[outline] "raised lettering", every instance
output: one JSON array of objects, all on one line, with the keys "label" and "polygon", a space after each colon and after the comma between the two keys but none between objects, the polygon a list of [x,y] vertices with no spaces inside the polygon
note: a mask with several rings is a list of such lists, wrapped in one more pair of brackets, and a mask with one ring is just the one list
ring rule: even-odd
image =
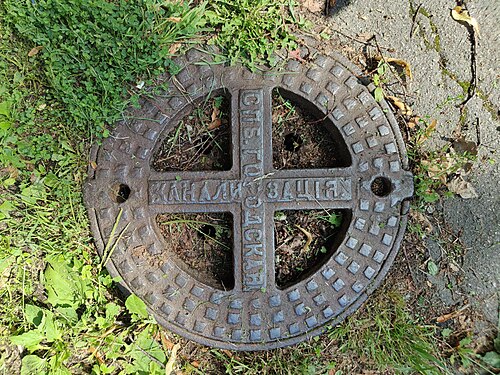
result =
[{"label": "raised lettering", "polygon": [[248,123],[256,123],[261,121],[262,119],[262,115],[260,110],[255,109],[249,109],[247,110],[241,110],[240,113],[241,122]]},{"label": "raised lettering", "polygon": [[174,182],[172,183],[170,183],[170,187],[168,195],[168,201],[173,201],[177,202],[180,200],[177,188],[177,184]]},{"label": "raised lettering", "polygon": [[293,199],[293,196],[290,187],[290,182],[285,180],[282,191],[282,195],[281,197],[283,201],[289,201]]},{"label": "raised lettering", "polygon": [[246,257],[255,256],[259,256],[259,257],[263,256],[263,246],[260,242],[259,244],[246,244],[245,246],[245,250],[249,250],[243,255]]},{"label": "raised lettering", "polygon": [[260,242],[262,239],[262,230],[258,229],[246,229],[244,233],[245,240],[251,242]]},{"label": "raised lettering", "polygon": [[181,183],[182,195],[182,200],[185,202],[193,201],[194,199],[194,183],[188,182],[189,181],[185,181]]},{"label": "raised lettering", "polygon": [[219,199],[219,197],[221,197],[220,199],[224,201],[227,201],[227,197],[228,193],[227,188],[227,182],[224,182],[220,183],[217,189],[215,194],[212,199],[214,201]]},{"label": "raised lettering", "polygon": [[315,181],[314,183],[315,189],[315,197],[318,201],[319,200],[321,196],[320,195],[321,192],[320,187],[320,183],[319,181]]},{"label": "raised lettering", "polygon": [[230,190],[231,198],[234,200],[241,199],[241,191],[242,183],[240,182],[230,182]]},{"label": "raised lettering", "polygon": [[302,199],[308,199],[308,200],[312,197],[309,193],[309,181],[307,180],[297,180],[296,184],[297,192],[297,198]]},{"label": "raised lettering", "polygon": [[337,198],[338,194],[337,187],[337,180],[329,180],[328,182],[327,180],[325,186],[326,184],[325,197],[328,199],[333,199]]},{"label": "raised lettering", "polygon": [[[253,208],[257,208],[261,206],[262,205],[262,201],[260,198],[253,196],[253,197],[251,196],[246,198],[244,203],[245,207],[252,209]],[[253,202],[255,203],[252,203]]]},{"label": "raised lettering", "polygon": [[262,99],[262,92],[260,91],[259,91],[246,90],[242,91],[242,104],[245,106],[253,106],[258,105],[261,103]]},{"label": "raised lettering", "polygon": [[257,213],[257,216],[253,215],[252,214],[250,210],[244,210],[243,214],[244,218],[243,223],[243,227],[247,227],[251,225],[258,224],[262,224],[262,218]]},{"label": "raised lettering", "polygon": [[278,186],[276,182],[272,181],[267,183],[267,197],[270,199],[276,199],[278,196],[278,189],[277,191]]},{"label": "raised lettering", "polygon": [[261,134],[260,128],[256,127],[245,127],[243,130],[243,134],[244,138],[249,139],[254,138],[258,138],[262,135]]},{"label": "raised lettering", "polygon": [[244,269],[247,270],[248,270],[259,267],[259,268],[263,266],[263,262],[262,260],[246,259],[244,262]]},{"label": "raised lettering", "polygon": [[347,178],[340,178],[339,181],[339,186],[340,190],[339,195],[341,198],[348,199],[351,197],[351,180]]},{"label": "raised lettering", "polygon": [[199,201],[209,201],[211,200],[211,196],[208,189],[208,183],[205,181],[201,190],[200,197]]},{"label": "raised lettering", "polygon": [[264,285],[264,278],[265,276],[263,272],[258,272],[260,273],[246,274],[245,273],[244,282],[244,286],[246,290],[253,289],[257,288],[255,287],[260,287]]}]

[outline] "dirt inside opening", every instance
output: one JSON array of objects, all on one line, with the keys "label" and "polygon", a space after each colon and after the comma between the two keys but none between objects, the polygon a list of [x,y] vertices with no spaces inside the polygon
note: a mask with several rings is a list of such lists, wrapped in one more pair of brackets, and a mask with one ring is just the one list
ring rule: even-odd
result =
[{"label": "dirt inside opening", "polygon": [[[272,137],[273,151],[273,168],[278,169],[313,169],[346,167],[351,165],[351,157],[337,129],[315,106],[301,105],[300,98],[285,90],[277,89],[273,93],[273,133]],[[275,212],[274,221],[275,255],[275,279],[279,288],[285,288],[304,279],[319,269],[333,254],[344,236],[350,221],[351,212],[347,210],[291,210]]]},{"label": "dirt inside opening", "polygon": [[274,216],[275,250],[275,277],[278,287],[283,289],[304,279],[318,270],[333,254],[344,236],[350,221],[350,211],[346,210],[288,210],[284,211],[276,211]]},{"label": "dirt inside opening", "polygon": [[154,154],[151,165],[154,170],[159,172],[172,171],[191,171],[228,170],[232,167],[231,148],[230,109],[230,97],[225,91],[218,91],[206,99],[195,103],[191,112],[183,117],[175,127],[169,131],[160,147]]},{"label": "dirt inside opening", "polygon": [[159,214],[156,219],[157,224],[168,246],[167,250],[171,256],[178,260],[178,264],[187,272],[196,279],[215,288],[228,291],[234,287],[233,262],[233,219],[230,213],[191,213],[189,214]]},{"label": "dirt inside opening", "polygon": [[273,128],[272,142],[273,146],[273,167],[278,170],[283,169],[309,169],[324,168],[347,167],[351,165],[350,154],[337,129],[325,115],[317,108],[309,104],[301,105],[298,97],[292,93],[281,89],[274,89],[273,94],[273,112],[272,116]]}]

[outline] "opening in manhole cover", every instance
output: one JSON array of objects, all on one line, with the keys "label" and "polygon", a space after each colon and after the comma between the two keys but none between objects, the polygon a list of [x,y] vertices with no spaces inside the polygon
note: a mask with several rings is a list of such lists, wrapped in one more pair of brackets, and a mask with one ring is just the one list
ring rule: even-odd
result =
[{"label": "opening in manhole cover", "polygon": [[300,342],[339,322],[358,308],[385,276],[395,257],[406,225],[407,201],[413,192],[412,175],[408,172],[404,146],[396,124],[385,103],[377,103],[364,85],[355,77],[361,74],[341,57],[329,58],[319,55],[309,64],[288,60],[285,73],[254,74],[243,68],[211,64],[209,55],[192,50],[175,62],[183,69],[172,80],[169,91],[157,97],[143,99],[142,106],[116,127],[112,135],[93,149],[93,162],[85,188],[85,199],[98,249],[102,255],[110,240],[115,245],[107,266],[113,276],[121,276],[123,286],[143,299],[158,322],[174,332],[204,344],[227,349],[252,350],[275,348]]}]

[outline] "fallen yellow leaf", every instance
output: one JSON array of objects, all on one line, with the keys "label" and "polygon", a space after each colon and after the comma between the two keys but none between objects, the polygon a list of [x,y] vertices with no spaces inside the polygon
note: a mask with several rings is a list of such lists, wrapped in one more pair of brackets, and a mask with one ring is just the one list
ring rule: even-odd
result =
[{"label": "fallen yellow leaf", "polygon": [[452,18],[458,22],[463,22],[467,24],[472,27],[474,31],[478,38],[480,37],[480,32],[479,25],[477,21],[474,17],[471,17],[467,9],[464,9],[460,6],[456,6],[451,12]]},{"label": "fallen yellow leaf", "polygon": [[178,51],[181,46],[181,43],[173,43],[169,48],[169,54],[173,55],[174,54]]},{"label": "fallen yellow leaf", "polygon": [[40,52],[43,48],[43,46],[37,46],[33,48],[28,52],[28,56],[30,57],[34,56]]},{"label": "fallen yellow leaf", "polygon": [[388,63],[393,63],[402,66],[405,70],[406,75],[408,76],[411,81],[413,78],[411,68],[409,63],[404,60],[395,58],[387,58],[384,60]]},{"label": "fallen yellow leaf", "polygon": [[411,81],[413,79],[413,77],[410,65],[408,62],[402,59],[396,58],[387,57],[379,56],[375,56],[375,59],[378,61],[382,60],[386,62],[387,63],[393,63],[400,66],[404,68],[406,74]]},{"label": "fallen yellow leaf", "polygon": [[429,124],[425,130],[425,131],[422,135],[421,134],[417,140],[417,143],[420,144],[422,143],[430,137],[436,128],[437,124],[437,120],[435,119],[433,119],[430,124]]},{"label": "fallen yellow leaf", "polygon": [[182,19],[179,17],[171,17],[167,18],[167,21],[170,21],[175,23],[179,23]]},{"label": "fallen yellow leaf", "polygon": [[458,195],[464,199],[468,199],[477,198],[478,195],[472,184],[469,182],[464,180],[461,176],[457,176],[446,185],[449,191],[454,193]]},{"label": "fallen yellow leaf", "polygon": [[177,358],[177,351],[179,350],[180,346],[180,344],[178,343],[173,346],[170,357],[165,367],[165,375],[169,375],[172,373],[173,369],[173,367]]},{"label": "fallen yellow leaf", "polygon": [[393,104],[395,106],[399,109],[403,115],[406,115],[411,116],[412,114],[412,110],[407,104],[402,101],[398,97],[392,96],[387,96],[387,100],[388,98]]},{"label": "fallen yellow leaf", "polygon": [[302,2],[302,6],[312,12],[320,12],[322,9],[323,5],[321,1],[317,0],[305,0],[303,1]]}]

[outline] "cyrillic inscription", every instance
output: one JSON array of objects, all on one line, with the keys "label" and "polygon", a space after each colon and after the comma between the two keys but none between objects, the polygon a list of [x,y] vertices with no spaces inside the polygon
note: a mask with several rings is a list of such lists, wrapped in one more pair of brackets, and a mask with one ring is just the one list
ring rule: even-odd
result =
[{"label": "cyrillic inscription", "polygon": [[310,179],[273,179],[266,183],[265,194],[268,202],[313,201],[352,200],[352,194],[351,179],[346,177],[334,177],[332,178]]},{"label": "cyrillic inscription", "polygon": [[262,182],[255,182],[255,179],[263,176],[263,90],[241,90],[239,106],[240,114],[240,139],[241,175],[244,182],[242,205],[242,223],[243,235],[241,240],[243,265],[242,274],[242,282],[243,290],[257,290],[266,287],[266,271],[265,264],[266,256],[264,246],[265,230],[264,221],[264,200]]},{"label": "cyrillic inscription", "polygon": [[243,182],[235,180],[176,181],[152,181],[149,188],[150,204],[202,204],[212,203],[216,204],[225,203],[243,203],[243,196],[248,202],[249,209],[256,208],[257,203],[261,202],[273,203],[286,202],[352,200],[352,180],[347,177],[333,177],[331,178],[305,179],[279,179],[267,178],[260,183],[252,182]]},{"label": "cyrillic inscription", "polygon": [[150,204],[167,204],[212,203],[226,203],[241,202],[242,198],[242,182],[238,181],[222,181],[218,180],[192,181],[178,181],[151,181],[149,187],[149,198]]}]

